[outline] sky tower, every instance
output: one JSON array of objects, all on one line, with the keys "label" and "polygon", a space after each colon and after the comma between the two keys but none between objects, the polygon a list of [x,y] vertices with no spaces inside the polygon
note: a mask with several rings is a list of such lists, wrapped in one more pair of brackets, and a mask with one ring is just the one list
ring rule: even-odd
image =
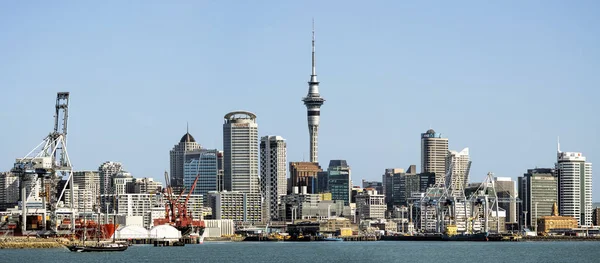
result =
[{"label": "sky tower", "polygon": [[316,71],[315,58],[315,46],[314,21],[313,19],[312,42],[312,72],[308,84],[309,88],[307,96],[303,98],[304,105],[307,107],[307,115],[309,132],[310,148],[310,162],[317,163],[318,161],[318,132],[320,117],[320,108],[325,101],[319,94],[319,83],[317,79]]}]

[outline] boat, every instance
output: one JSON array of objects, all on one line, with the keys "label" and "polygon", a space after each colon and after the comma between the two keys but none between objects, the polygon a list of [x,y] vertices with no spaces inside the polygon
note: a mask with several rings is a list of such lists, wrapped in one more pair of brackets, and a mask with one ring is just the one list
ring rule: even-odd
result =
[{"label": "boat", "polygon": [[321,240],[325,241],[345,241],[341,238],[337,237],[326,237]]},{"label": "boat", "polygon": [[488,241],[488,232],[480,232],[482,233],[466,234],[446,235],[446,234],[442,236],[442,240],[445,241]]},{"label": "boat", "polygon": [[113,220],[113,225],[115,230],[113,233],[113,239],[112,243],[98,241],[95,245],[85,245],[85,235],[83,238],[83,245],[67,245],[67,248],[72,252],[116,252],[125,251],[129,246],[124,243],[116,243],[116,223],[115,225],[116,216]]}]

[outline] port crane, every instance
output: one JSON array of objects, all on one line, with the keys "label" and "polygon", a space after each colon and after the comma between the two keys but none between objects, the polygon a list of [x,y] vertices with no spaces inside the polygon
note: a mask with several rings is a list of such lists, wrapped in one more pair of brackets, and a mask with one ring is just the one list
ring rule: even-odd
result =
[{"label": "port crane", "polygon": [[193,192],[197,184],[200,174],[198,173],[191,187],[186,196],[185,201],[179,202],[184,193],[185,189],[180,192],[176,199],[174,197],[172,188],[169,182],[170,182],[169,177],[167,172],[165,172],[165,177],[166,187],[164,192],[166,197],[165,210],[165,218],[156,219],[154,222],[155,225],[169,224],[177,228],[183,232],[187,231],[190,227],[195,226],[202,226],[202,223],[199,221],[194,221],[190,213],[188,213],[188,203]]},{"label": "port crane", "polygon": [[[56,231],[57,225],[57,219],[56,212],[59,202],[62,198],[66,188],[70,185],[71,231],[74,230],[75,215],[72,166],[67,149],[67,135],[69,92],[58,92],[56,100],[53,131],[43,139],[44,140],[22,158],[17,158],[11,171],[20,178],[21,196],[21,229],[22,233],[26,233],[26,228],[28,208],[28,199],[35,188],[41,184],[39,197],[32,197],[35,199],[41,199],[41,207],[43,230],[47,229],[46,215],[49,214],[51,221],[51,230]],[[68,182],[57,197],[57,187],[59,182],[66,177]],[[31,187],[28,195],[27,193],[27,186]]]}]

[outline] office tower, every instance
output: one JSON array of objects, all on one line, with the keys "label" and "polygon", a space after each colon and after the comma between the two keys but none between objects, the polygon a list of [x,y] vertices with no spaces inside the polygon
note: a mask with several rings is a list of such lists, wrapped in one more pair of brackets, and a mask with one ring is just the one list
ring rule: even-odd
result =
[{"label": "office tower", "polygon": [[230,219],[236,222],[258,222],[262,221],[262,205],[260,193],[244,193],[236,191],[231,191],[215,192],[217,191],[207,194],[211,201],[207,202],[211,205],[213,215],[213,219]]},{"label": "office tower", "polygon": [[187,152],[184,156],[184,186],[187,192],[191,189],[197,176],[199,176],[192,194],[206,196],[211,191],[217,191],[218,189],[219,160],[218,155],[219,151],[215,149],[199,149]]},{"label": "office tower", "polygon": [[309,132],[310,152],[310,162],[318,163],[318,134],[320,118],[320,107],[324,104],[325,100],[320,96],[319,91],[319,84],[316,73],[315,50],[314,24],[313,22],[312,41],[312,71],[309,82],[308,81],[309,88],[307,96],[303,98],[303,102],[307,109],[307,115]]},{"label": "office tower", "polygon": [[573,217],[577,219],[580,226],[591,226],[592,216],[592,164],[587,162],[585,157],[581,153],[575,152],[561,152],[559,147],[557,154],[556,172],[558,177],[558,203],[560,215]]},{"label": "office tower", "polygon": [[319,186],[317,177],[319,172],[322,172],[322,170],[318,163],[308,162],[289,162],[290,171],[291,187],[298,187],[299,189],[305,185],[309,194],[313,194],[318,193]]},{"label": "office tower", "polygon": [[495,187],[498,197],[499,198],[505,200],[499,203],[499,207],[506,211],[506,223],[517,223],[517,213],[516,200],[517,196],[516,191],[516,185],[512,178],[508,177],[495,177]]},{"label": "office tower", "polygon": [[555,175],[555,170],[550,168],[536,168],[534,169],[528,169],[523,177],[519,177],[518,184],[518,195],[522,202],[519,210],[522,217],[519,219],[521,226],[529,228],[536,225],[537,219],[543,216],[550,216],[552,213],[552,207],[555,202],[557,202],[558,190],[557,178]]},{"label": "office tower", "polygon": [[201,149],[201,145],[198,144],[188,130],[182,137],[179,143],[174,146],[170,153],[170,181],[171,186],[175,189],[175,192],[179,192],[183,189],[184,185],[184,157],[186,153],[192,151]]},{"label": "office tower", "polygon": [[445,183],[446,163],[446,159],[448,152],[448,138],[441,138],[441,134],[436,133],[432,128],[421,134],[421,173],[434,173],[436,177],[436,183]]},{"label": "office tower", "polygon": [[224,170],[224,164],[223,151],[218,151],[217,155],[218,169],[218,182],[217,186],[218,190],[216,191],[223,191],[224,183],[223,184]]},{"label": "office tower", "polygon": [[446,166],[450,173],[451,182],[446,182],[451,184],[451,194],[452,196],[461,198],[464,197],[464,187],[468,184],[469,178],[469,172],[471,163],[469,155],[469,148],[465,148],[460,152],[449,150],[446,160]]},{"label": "office tower", "polygon": [[408,200],[412,193],[416,193],[420,192],[420,177],[416,172],[416,165],[411,165],[406,171],[401,168],[396,168],[386,169],[385,173],[383,176],[385,202],[388,210],[392,211],[394,206],[408,206]]},{"label": "office tower", "polygon": [[279,136],[265,136],[261,138],[260,146],[261,168],[261,188],[263,200],[263,219],[268,221],[271,220],[277,220],[279,217],[279,204],[282,196],[287,195],[287,152],[285,139]]},{"label": "office tower", "polygon": [[256,122],[256,115],[250,112],[244,111],[235,111],[229,113],[224,116],[223,134],[224,166],[224,190],[231,191],[236,191],[244,193],[253,193],[260,194],[259,176],[258,137],[258,126]]},{"label": "office tower", "polygon": [[337,200],[344,201],[344,205],[347,206],[349,205],[351,197],[351,189],[352,185],[351,180],[351,170],[346,161],[347,160],[331,160],[327,171],[328,173],[328,188],[332,196],[332,200]]},{"label": "office tower", "polygon": [[114,177],[123,170],[122,164],[118,162],[107,161],[101,165],[98,170],[99,171],[100,189],[100,194],[102,195],[113,194],[112,182]]},{"label": "office tower", "polygon": [[0,175],[0,211],[6,210],[7,208],[16,206],[20,198],[19,193],[19,177],[14,174],[10,172],[2,172]]},{"label": "office tower", "polygon": [[356,197],[356,212],[357,210],[359,220],[370,219],[385,219],[385,212],[387,207],[384,201],[384,196],[373,189],[366,189],[362,193],[358,193]]}]

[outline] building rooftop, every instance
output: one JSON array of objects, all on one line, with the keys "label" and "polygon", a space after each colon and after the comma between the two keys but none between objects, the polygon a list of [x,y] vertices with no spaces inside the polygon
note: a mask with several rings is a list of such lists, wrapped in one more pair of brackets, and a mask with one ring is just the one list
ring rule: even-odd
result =
[{"label": "building rooftop", "polygon": [[196,142],[192,135],[187,132],[185,132],[187,133],[183,135],[180,141],[181,142],[186,142],[184,143],[192,142]]}]

